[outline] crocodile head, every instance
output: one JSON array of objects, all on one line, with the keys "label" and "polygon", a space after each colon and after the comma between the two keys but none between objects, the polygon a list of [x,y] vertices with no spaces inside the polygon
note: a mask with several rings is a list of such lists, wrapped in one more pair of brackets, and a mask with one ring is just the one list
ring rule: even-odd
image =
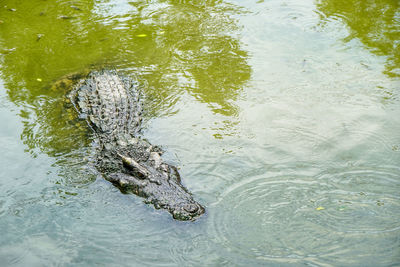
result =
[{"label": "crocodile head", "polygon": [[205,210],[200,204],[196,202],[188,191],[181,183],[178,171],[172,166],[152,160],[145,162],[138,163],[131,158],[119,155],[122,159],[124,168],[122,172],[111,173],[105,178],[119,187],[124,192],[131,192],[139,196],[146,198],[145,202],[153,204],[155,208],[160,209],[160,208],[168,210],[172,215],[174,219],[185,221],[189,220],[193,221],[203,214]]}]

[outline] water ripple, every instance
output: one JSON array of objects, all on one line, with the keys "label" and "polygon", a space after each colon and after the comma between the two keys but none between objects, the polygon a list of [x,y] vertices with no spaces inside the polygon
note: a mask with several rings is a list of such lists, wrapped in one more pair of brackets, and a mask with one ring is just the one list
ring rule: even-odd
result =
[{"label": "water ripple", "polygon": [[332,130],[332,135],[325,142],[321,142],[316,149],[323,150],[329,149],[337,157],[350,156],[355,159],[356,157],[350,155],[357,154],[357,159],[368,159],[370,163],[378,159],[375,155],[383,155],[379,160],[381,163],[392,164],[396,165],[400,158],[399,149],[400,141],[395,134],[398,128],[394,126],[392,122],[385,122],[375,116],[364,116],[343,124],[342,126]]},{"label": "water ripple", "polygon": [[394,232],[400,230],[399,213],[400,215],[400,196],[397,194],[400,187],[400,169],[393,167],[381,167],[353,168],[349,170],[331,170],[323,173],[316,177],[319,181],[326,181],[330,186],[323,193],[324,197],[317,201],[318,205],[329,207],[323,212],[324,216],[318,217],[317,222],[325,227],[338,232],[349,233],[375,234],[382,232]]},{"label": "water ripple", "polygon": [[[216,235],[216,242],[235,256],[240,255],[263,262],[267,261],[277,263],[281,260],[302,263],[306,262],[316,264],[345,262],[352,259],[357,243],[361,240],[370,247],[382,252],[395,246],[396,242],[394,237],[400,233],[400,199],[397,193],[400,186],[400,173],[398,168],[382,167],[368,169],[362,168],[351,170],[330,170],[315,176],[288,174],[260,174],[237,183],[227,189],[216,203],[211,216],[213,223],[211,227],[212,235]],[[360,251],[357,256],[357,262],[368,262],[372,256]]]}]

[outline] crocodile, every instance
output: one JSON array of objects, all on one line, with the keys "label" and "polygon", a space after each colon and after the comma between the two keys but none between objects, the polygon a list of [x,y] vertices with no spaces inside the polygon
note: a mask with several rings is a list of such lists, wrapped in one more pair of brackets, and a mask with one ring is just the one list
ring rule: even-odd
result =
[{"label": "crocodile", "polygon": [[70,92],[69,97],[79,114],[80,118],[86,120],[94,135],[96,151],[95,156],[95,166],[102,176],[120,189],[124,193],[133,193],[145,199],[145,203],[153,204],[156,209],[164,209],[171,213],[174,219],[185,221],[194,221],[205,212],[204,207],[194,200],[192,195],[182,184],[179,172],[176,167],[165,162],[161,156],[163,151],[157,146],[153,145],[141,136],[143,105],[143,91],[133,79],[120,74],[113,70],[102,70],[100,71],[92,71],[78,82]]}]

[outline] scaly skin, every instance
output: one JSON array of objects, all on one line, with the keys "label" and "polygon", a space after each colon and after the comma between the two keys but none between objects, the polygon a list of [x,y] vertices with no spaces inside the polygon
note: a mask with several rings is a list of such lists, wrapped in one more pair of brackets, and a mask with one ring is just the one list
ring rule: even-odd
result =
[{"label": "scaly skin", "polygon": [[204,208],[194,200],[192,196],[182,184],[179,174],[176,168],[164,162],[161,156],[161,150],[138,136],[141,126],[141,118],[142,108],[141,97],[136,84],[129,79],[118,75],[112,71],[102,71],[100,72],[91,72],[86,79],[80,82],[71,93],[71,98],[81,117],[86,119],[93,130],[99,145],[96,166],[106,179],[119,187],[122,192],[132,192],[137,195],[146,198],[146,203],[151,203],[156,208],[162,208],[168,210],[176,220],[194,220],[205,212]]}]

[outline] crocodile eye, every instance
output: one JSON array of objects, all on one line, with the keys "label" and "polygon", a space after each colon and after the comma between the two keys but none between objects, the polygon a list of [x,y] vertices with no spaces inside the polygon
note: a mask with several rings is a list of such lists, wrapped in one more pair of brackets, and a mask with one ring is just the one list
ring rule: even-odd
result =
[{"label": "crocodile eye", "polygon": [[146,168],[135,161],[131,158],[123,156],[124,155],[119,155],[122,159],[122,160],[124,167],[125,167],[134,173],[138,178],[145,179],[145,178],[149,177],[150,173],[149,172]]}]

